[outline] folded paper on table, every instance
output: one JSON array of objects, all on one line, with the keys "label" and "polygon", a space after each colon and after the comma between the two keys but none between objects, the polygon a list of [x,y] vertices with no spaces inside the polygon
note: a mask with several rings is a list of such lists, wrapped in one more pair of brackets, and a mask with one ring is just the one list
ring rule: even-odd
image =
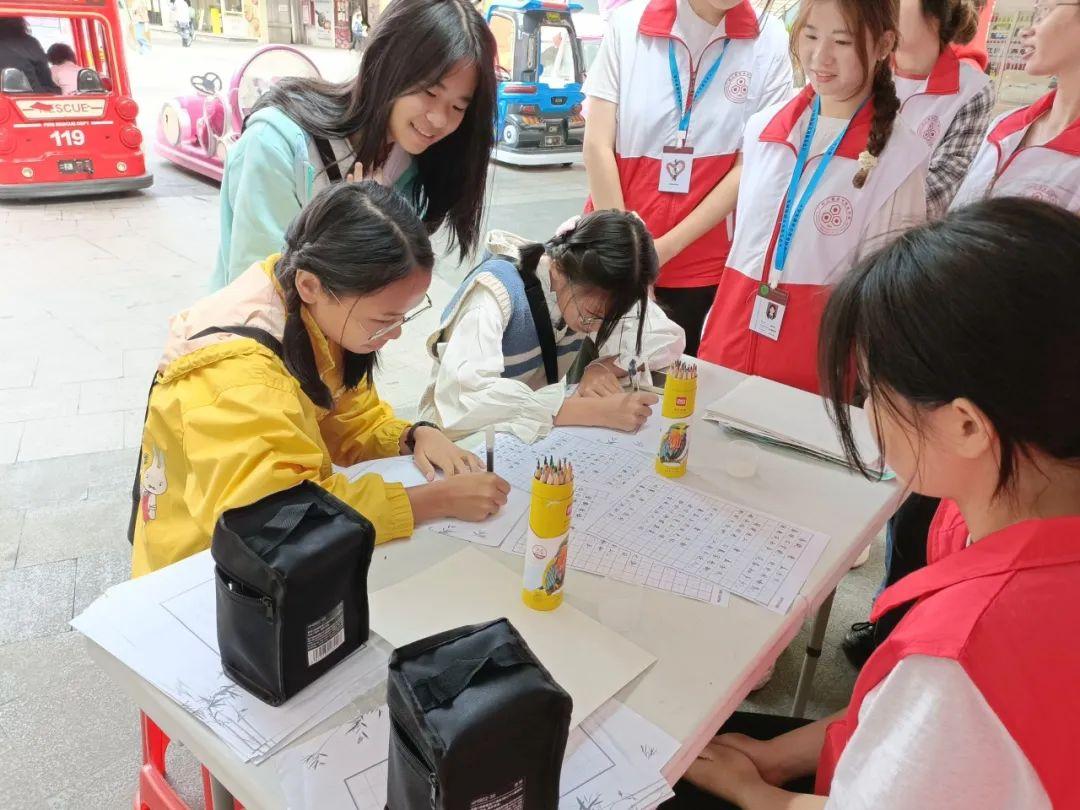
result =
[{"label": "folded paper on table", "polygon": [[[746,437],[805,453],[819,459],[847,465],[836,430],[819,396],[760,377],[747,377],[725,395],[707,407],[704,418],[718,423]],[[880,467],[880,456],[865,412],[861,408],[849,407],[853,431],[860,454],[870,469]]]},{"label": "folded paper on table", "polygon": [[396,648],[447,629],[508,617],[552,676],[573,696],[574,708],[571,723],[572,729],[656,660],[652,655],[566,603],[548,614],[531,610],[521,602],[521,576],[475,549],[467,548],[417,575],[370,595],[372,629]]}]

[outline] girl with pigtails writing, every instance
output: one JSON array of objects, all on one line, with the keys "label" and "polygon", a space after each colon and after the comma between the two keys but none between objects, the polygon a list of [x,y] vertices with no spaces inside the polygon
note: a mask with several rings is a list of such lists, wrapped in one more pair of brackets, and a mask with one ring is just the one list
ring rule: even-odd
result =
[{"label": "girl with pigtails writing", "polygon": [[737,207],[739,213],[731,253],[704,331],[698,357],[750,374],[762,376],[811,391],[817,391],[815,355],[819,323],[830,287],[846,274],[860,253],[926,219],[927,143],[902,122],[889,60],[897,44],[897,0],[811,0],[803,3],[792,31],[791,51],[807,77],[807,86],[793,100],[766,109],[750,118],[744,139],[743,170]]},{"label": "girl with pigtails writing", "polygon": [[[434,362],[429,384],[420,401],[420,416],[437,424],[451,436],[466,435],[490,425],[530,443],[548,434],[553,426],[595,426],[631,432],[641,427],[659,398],[646,391],[623,392],[621,385],[634,369],[663,369],[680,357],[685,347],[684,331],[648,297],[659,267],[652,237],[637,214],[605,209],[585,215],[544,243],[533,243],[499,230],[488,235],[488,257],[466,278],[444,310],[439,327],[426,342]],[[575,363],[580,369],[585,339],[590,337],[599,357],[585,368],[576,391],[571,396],[565,378]]]}]

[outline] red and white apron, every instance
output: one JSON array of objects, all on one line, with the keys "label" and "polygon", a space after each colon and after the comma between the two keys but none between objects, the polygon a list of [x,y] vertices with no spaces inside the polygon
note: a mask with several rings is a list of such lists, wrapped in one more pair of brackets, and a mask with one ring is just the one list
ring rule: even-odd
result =
[{"label": "red and white apron", "polygon": [[[692,73],[690,50],[674,31],[677,11],[676,0],[654,0],[636,7],[625,7],[614,14],[610,24],[621,27],[613,41],[619,43],[619,101],[615,150],[625,207],[640,214],[654,237],[660,237],[686,217],[731,170],[739,152],[747,120],[760,109],[790,95],[790,84],[777,90],[775,77],[781,65],[787,77],[791,68],[780,60],[788,60],[788,36],[779,20],[767,16],[759,32],[756,13],[746,0],[727,12],[715,35],[692,68],[698,82],[723,52],[723,60],[709,86],[694,106],[686,144],[694,149],[689,193],[659,192],[664,147],[676,145],[679,120],[669,58],[669,43],[674,43],[684,103]],[[729,221],[712,229],[662,268],[658,287],[697,287],[717,284],[729,250],[732,229]],[[585,210],[593,210],[590,199]]]},{"label": "red and white apron", "polygon": [[[913,172],[924,171],[928,155],[926,143],[898,120],[888,143],[862,190],[851,183],[859,168],[857,157],[866,147],[874,111],[870,102],[854,116],[834,157],[812,195],[792,239],[787,264],[782,274],[776,273],[775,252],[787,190],[807,125],[814,92],[809,86],[792,101],[754,116],[747,128],[738,204],[739,218],[729,260],[703,333],[698,357],[747,373],[761,376],[817,393],[816,359],[819,324],[830,287],[848,271],[860,251],[873,247],[869,227],[876,214],[888,203]],[[756,294],[763,283],[771,283],[789,296],[778,339],[774,340],[749,330]],[[822,154],[811,155],[803,176],[811,176]]]},{"label": "red and white apron", "polygon": [[[1031,764],[1055,808],[1080,807],[1080,781],[1076,774],[1076,724],[1080,714],[1080,646],[1071,642],[1080,623],[1080,601],[1076,597],[1076,584],[1080,579],[1080,516],[1021,522],[939,558],[882,592],[869,619],[875,622],[883,613],[908,602],[916,603],[861,670],[845,718],[829,725],[817,773],[817,793],[828,794],[839,758],[857,726],[862,701],[907,655],[927,655],[954,660],[960,664]],[[955,515],[948,516],[943,525],[955,529]],[[956,510],[946,501],[941,509]]]},{"label": "red and white apron", "polygon": [[1031,105],[1002,115],[991,124],[987,137],[970,166],[966,177],[952,203],[953,208],[975,202],[987,197],[1006,196],[1020,196],[1050,202],[1080,215],[1080,118],[1073,122],[1059,135],[1044,145],[1021,147],[1021,143],[1030,126],[1051,108],[1056,90]]},{"label": "red and white apron", "polygon": [[961,63],[952,47],[945,47],[931,72],[920,88],[906,98],[901,98],[900,116],[909,127],[925,140],[932,150],[938,146],[958,113],[968,102],[989,84],[989,78],[970,63]]}]

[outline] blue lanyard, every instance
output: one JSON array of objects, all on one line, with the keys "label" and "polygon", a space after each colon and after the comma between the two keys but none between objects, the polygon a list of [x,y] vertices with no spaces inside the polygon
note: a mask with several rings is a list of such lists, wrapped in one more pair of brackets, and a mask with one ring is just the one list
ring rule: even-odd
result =
[{"label": "blue lanyard", "polygon": [[775,254],[775,265],[779,273],[783,272],[794,235],[805,208],[821,180],[828,165],[834,156],[852,121],[868,100],[862,102],[825,152],[797,204],[795,198],[799,183],[805,170],[820,114],[820,96],[815,96],[812,106],[810,120],[799,151],[793,173],[787,191]]},{"label": "blue lanyard", "polygon": [[725,39],[721,53],[703,77],[700,83],[695,88],[695,78],[696,72],[691,54],[690,69],[690,82],[686,102],[684,107],[681,79],[673,40],[669,39],[668,56],[677,109],[676,110],[679,122],[678,131],[678,146],[682,147],[687,137],[694,105],[704,94],[713,80],[723,60],[730,43],[730,39]]}]

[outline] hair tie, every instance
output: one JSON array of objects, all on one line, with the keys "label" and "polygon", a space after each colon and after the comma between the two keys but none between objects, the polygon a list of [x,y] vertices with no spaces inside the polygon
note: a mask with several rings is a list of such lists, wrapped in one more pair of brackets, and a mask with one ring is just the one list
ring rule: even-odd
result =
[{"label": "hair tie", "polygon": [[555,237],[562,237],[572,232],[576,229],[581,218],[581,215],[575,215],[565,221],[556,228],[555,233]]},{"label": "hair tie", "polygon": [[878,162],[878,158],[865,149],[859,154],[858,159],[859,166],[863,171],[868,173],[876,167]]}]

